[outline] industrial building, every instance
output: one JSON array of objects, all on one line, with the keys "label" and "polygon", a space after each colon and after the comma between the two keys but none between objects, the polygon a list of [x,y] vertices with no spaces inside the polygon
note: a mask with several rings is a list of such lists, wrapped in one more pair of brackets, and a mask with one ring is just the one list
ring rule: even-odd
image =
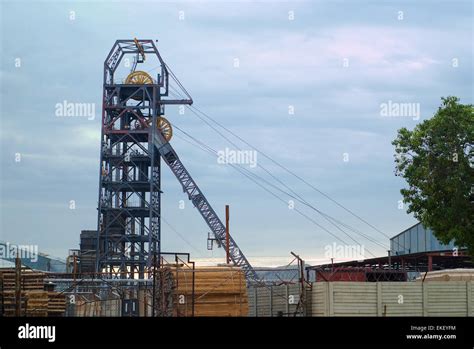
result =
[{"label": "industrial building", "polygon": [[434,235],[430,229],[426,229],[420,222],[396,235],[390,239],[390,250],[387,255],[368,259],[330,263],[313,266],[306,268],[308,277],[312,275],[315,280],[334,281],[401,281],[412,280],[418,277],[423,273],[439,270],[462,268],[474,268],[474,264],[470,256],[468,256],[465,249],[456,247],[452,242],[446,245],[441,243]]},{"label": "industrial building", "polygon": [[418,223],[396,235],[390,239],[390,248],[392,256],[401,255],[405,255],[429,252],[446,252],[450,251],[454,253],[460,249],[456,247],[453,242],[446,244],[441,243],[434,235],[431,229],[427,229],[420,223]]}]

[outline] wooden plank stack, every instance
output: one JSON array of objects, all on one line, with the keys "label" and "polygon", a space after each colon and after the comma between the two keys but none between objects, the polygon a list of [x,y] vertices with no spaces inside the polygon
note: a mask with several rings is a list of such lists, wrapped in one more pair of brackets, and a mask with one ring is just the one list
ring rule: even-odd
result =
[{"label": "wooden plank stack", "polygon": [[48,303],[47,308],[48,316],[63,316],[65,312],[66,306],[66,299],[64,295],[57,292],[48,292]]},{"label": "wooden plank stack", "polygon": [[[248,312],[248,304],[246,283],[245,276],[240,268],[232,266],[225,266],[223,267],[199,267],[194,270],[194,316],[247,316]],[[192,316],[193,273],[192,269],[185,267],[174,269],[176,303],[176,316]]]},{"label": "wooden plank stack", "polygon": [[[55,316],[60,316],[64,315],[66,306],[65,296],[57,292],[49,292],[44,290],[44,282],[45,274],[37,271],[26,270],[22,270],[21,275],[21,316],[34,316],[38,317]],[[15,269],[0,269],[0,283],[4,286],[1,288],[1,297],[3,300],[3,316],[15,316],[16,301],[15,298]]]},{"label": "wooden plank stack", "polygon": [[[43,317],[48,316],[47,310],[48,302],[48,297],[47,292],[43,291],[33,290],[27,291],[21,291],[21,298],[22,299],[21,306],[21,316],[38,316]],[[4,316],[15,316],[15,291],[3,291],[4,303]]]},{"label": "wooden plank stack", "polygon": [[[43,290],[44,286],[44,273],[27,270],[22,270],[21,287],[22,291],[31,290]],[[15,269],[6,269],[4,270],[0,270],[0,274],[2,275],[3,283],[4,290],[15,290]]]}]

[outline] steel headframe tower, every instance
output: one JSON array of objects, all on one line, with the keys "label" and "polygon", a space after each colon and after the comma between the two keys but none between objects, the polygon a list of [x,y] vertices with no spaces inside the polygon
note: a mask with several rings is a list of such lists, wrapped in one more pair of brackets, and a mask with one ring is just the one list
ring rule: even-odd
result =
[{"label": "steel headframe tower", "polygon": [[[187,99],[176,100],[168,99],[169,71],[152,40],[135,40],[117,40],[106,59],[104,65],[103,104],[100,161],[100,177],[98,205],[96,272],[106,272],[109,277],[132,278],[149,278],[149,268],[153,265],[155,258],[160,261],[161,241],[160,213],[161,178],[160,155],[151,142],[158,131],[165,137],[171,137],[171,124],[163,117],[165,104],[192,105],[192,99],[186,91]],[[142,63],[151,56],[155,56],[159,63],[157,76],[153,78],[145,72],[136,70],[138,63]],[[116,70],[126,55],[133,59],[132,71],[124,81],[119,81],[115,76]]]}]

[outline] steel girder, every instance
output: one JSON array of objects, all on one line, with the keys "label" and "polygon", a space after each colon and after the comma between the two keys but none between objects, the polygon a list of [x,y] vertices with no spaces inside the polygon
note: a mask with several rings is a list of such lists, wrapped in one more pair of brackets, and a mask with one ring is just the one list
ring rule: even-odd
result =
[{"label": "steel girder", "polygon": [[[154,143],[166,164],[168,165],[173,173],[181,184],[189,199],[197,209],[215,236],[222,246],[226,246],[226,230],[225,226],[211,206],[202,192],[187,170],[184,166],[176,153],[170,143],[167,142],[161,134],[156,134],[154,138]],[[260,283],[261,281],[253,268],[231,235],[229,238],[229,247],[230,257],[233,263],[241,268],[245,274],[246,278],[249,282]]]}]

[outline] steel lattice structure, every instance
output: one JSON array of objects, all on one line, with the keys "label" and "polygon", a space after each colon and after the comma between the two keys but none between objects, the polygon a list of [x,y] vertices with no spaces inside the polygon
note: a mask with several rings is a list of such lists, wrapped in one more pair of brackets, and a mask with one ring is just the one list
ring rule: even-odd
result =
[{"label": "steel lattice structure", "polygon": [[[109,272],[111,276],[126,278],[144,278],[155,257],[160,260],[161,226],[160,222],[161,200],[161,176],[160,155],[152,144],[152,137],[157,132],[157,119],[163,115],[165,104],[192,104],[192,99],[175,100],[167,98],[169,85],[169,72],[157,49],[153,40],[138,40],[117,40],[106,59],[104,66],[103,105],[100,162],[100,181],[99,185],[96,270]],[[117,68],[126,55],[135,58],[133,70],[138,62],[145,60],[145,55],[157,57],[160,64],[159,73],[156,78],[149,81],[132,80],[120,81],[115,75]]]},{"label": "steel lattice structure", "polygon": [[[164,138],[161,134],[157,133],[155,136],[155,142],[161,155],[165,162],[170,168],[183,187],[183,191],[187,193],[189,199],[198,210],[220,244],[226,247],[226,228],[211,206],[206,198],[180,160],[170,143],[166,142]],[[229,250],[231,259],[234,264],[242,268],[248,281],[260,283],[260,280],[255,271],[232,237],[230,235],[229,240]]]},{"label": "steel lattice structure", "polygon": [[[199,212],[221,245],[227,248],[226,228],[182,163],[169,142],[172,135],[171,124],[163,118],[165,104],[192,105],[192,99],[171,71],[171,76],[186,95],[187,99],[169,99],[168,94],[170,72],[152,40],[117,40],[105,61],[104,72],[102,134],[98,219],[97,250],[96,270],[124,278],[145,277],[156,258],[160,261],[161,247],[160,211],[161,207],[161,157],[165,162],[181,184],[188,197]],[[258,276],[232,237],[228,240],[231,261],[244,271],[248,281],[259,282]],[[144,71],[134,71],[138,63],[143,63],[146,54],[155,55],[160,63],[160,72],[155,80]],[[132,55],[136,57],[132,71],[124,82],[115,81],[114,74],[124,55]]]}]

